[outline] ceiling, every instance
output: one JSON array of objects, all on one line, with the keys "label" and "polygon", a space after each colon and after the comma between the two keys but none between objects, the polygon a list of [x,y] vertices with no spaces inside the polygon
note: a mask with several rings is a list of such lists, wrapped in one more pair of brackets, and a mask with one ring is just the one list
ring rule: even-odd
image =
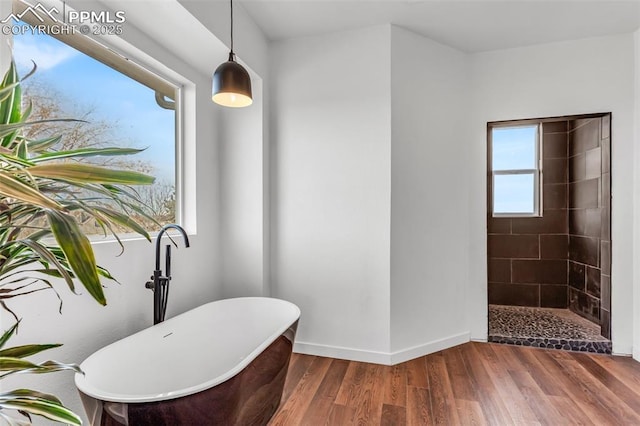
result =
[{"label": "ceiling", "polygon": [[466,52],[476,52],[524,46],[552,42],[632,32],[640,27],[640,0],[619,1],[615,0],[477,0],[473,1],[443,0],[352,0],[332,1],[310,0],[242,0],[242,4],[256,23],[270,40],[277,40],[321,34],[389,23],[401,26],[439,42]]}]

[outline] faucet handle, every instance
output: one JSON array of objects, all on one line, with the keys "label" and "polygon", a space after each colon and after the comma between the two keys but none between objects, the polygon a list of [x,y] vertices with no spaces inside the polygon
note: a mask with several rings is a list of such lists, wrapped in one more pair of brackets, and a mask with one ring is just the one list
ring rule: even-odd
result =
[{"label": "faucet handle", "polygon": [[145,284],[145,288],[149,289],[154,290],[154,282],[152,281],[147,281]]}]

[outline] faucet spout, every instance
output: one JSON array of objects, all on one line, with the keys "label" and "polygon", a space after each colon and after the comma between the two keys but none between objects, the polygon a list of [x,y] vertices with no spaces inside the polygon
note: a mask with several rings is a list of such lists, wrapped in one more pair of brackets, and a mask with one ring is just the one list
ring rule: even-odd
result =
[{"label": "faucet spout", "polygon": [[176,224],[166,224],[160,231],[157,236],[155,251],[155,269],[151,277],[152,281],[146,283],[145,287],[151,289],[154,293],[154,325],[164,321],[168,299],[170,280],[171,282],[171,245],[167,244],[166,248],[165,271],[165,276],[160,268],[161,240],[164,234],[170,229],[174,229],[180,232],[184,239],[185,247],[190,247],[189,239],[184,229],[180,226]]},{"label": "faucet spout", "polygon": [[186,232],[180,225],[174,224],[168,224],[163,226],[157,235],[155,257],[155,269],[160,271],[160,258],[161,240],[164,234],[170,229],[174,229],[180,232],[183,236],[186,248],[190,247],[189,239]]}]

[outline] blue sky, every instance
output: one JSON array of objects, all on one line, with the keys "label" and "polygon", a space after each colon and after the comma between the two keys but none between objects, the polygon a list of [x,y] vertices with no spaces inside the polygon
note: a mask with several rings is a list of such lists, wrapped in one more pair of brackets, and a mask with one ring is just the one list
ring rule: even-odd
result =
[{"label": "blue sky", "polygon": [[[497,128],[492,129],[492,165],[494,171],[522,169],[535,169],[537,157],[536,152],[536,142],[537,126],[528,126]],[[494,203],[493,211],[505,213],[532,213],[534,209],[534,200],[533,196],[534,184],[534,174],[520,174],[516,175],[494,175],[493,197]]]},{"label": "blue sky", "polygon": [[519,127],[514,127],[494,128],[492,132],[492,137],[493,169],[498,170],[526,169],[534,169],[536,160],[535,143],[535,139],[537,131],[537,126],[523,126]]},{"label": "blue sky", "polygon": [[[27,34],[14,36],[14,56],[20,72],[22,76],[30,69],[32,59],[38,66],[37,77],[60,92],[65,93],[67,100],[77,101],[80,106],[93,109],[95,118],[112,122],[128,146],[148,149],[135,158],[148,162],[154,166],[152,174],[162,181],[174,182],[175,158],[175,115],[173,111],[160,108],[155,102],[154,91],[82,53],[49,36],[42,34]],[[123,143],[116,141],[119,146]]]}]

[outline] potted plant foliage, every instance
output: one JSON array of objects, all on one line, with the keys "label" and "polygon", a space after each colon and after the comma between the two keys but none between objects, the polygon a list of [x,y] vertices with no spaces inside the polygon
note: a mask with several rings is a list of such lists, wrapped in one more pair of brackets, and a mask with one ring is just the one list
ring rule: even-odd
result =
[{"label": "potted plant foliage", "polygon": [[10,375],[26,373],[48,373],[63,370],[79,371],[78,366],[51,361],[37,363],[27,360],[29,356],[60,346],[58,343],[9,347],[9,341],[18,328],[21,318],[10,306],[10,300],[47,289],[56,293],[55,286],[64,283],[74,292],[74,283],[79,282],[98,304],[105,305],[106,301],[100,279],[114,280],[108,271],[97,265],[91,244],[79,225],[79,217],[84,222],[90,219],[106,233],[113,235],[123,248],[117,232],[135,232],[150,240],[149,235],[135,218],[151,219],[145,213],[137,193],[130,185],[149,185],[155,178],[138,172],[98,166],[84,160],[99,156],[115,156],[136,154],[140,150],[124,148],[87,148],[62,151],[56,149],[62,136],[52,136],[37,140],[26,138],[24,130],[34,125],[41,125],[51,121],[77,121],[68,119],[29,121],[31,105],[23,105],[20,80],[13,61],[0,86],[0,306],[15,318],[15,323],[0,336],[0,395],[0,418],[11,424],[29,424],[33,414],[52,420],[70,424],[82,424],[80,417],[64,406],[56,396],[29,389],[3,390],[1,380]]}]

